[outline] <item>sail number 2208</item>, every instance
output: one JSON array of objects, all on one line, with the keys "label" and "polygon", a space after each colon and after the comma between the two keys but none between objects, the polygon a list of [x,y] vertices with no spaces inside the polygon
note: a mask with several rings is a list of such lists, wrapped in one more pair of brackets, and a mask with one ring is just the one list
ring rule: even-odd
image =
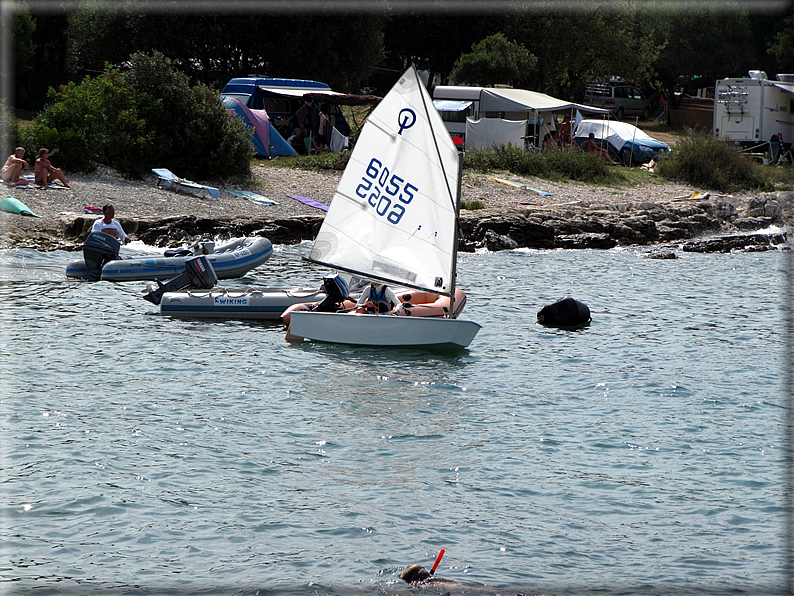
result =
[{"label": "sail number 2208", "polygon": [[360,183],[356,189],[356,193],[361,199],[366,199],[369,205],[374,208],[378,215],[384,217],[393,224],[398,224],[405,212],[405,206],[411,203],[418,188],[396,174],[392,173],[377,158],[372,158]]}]

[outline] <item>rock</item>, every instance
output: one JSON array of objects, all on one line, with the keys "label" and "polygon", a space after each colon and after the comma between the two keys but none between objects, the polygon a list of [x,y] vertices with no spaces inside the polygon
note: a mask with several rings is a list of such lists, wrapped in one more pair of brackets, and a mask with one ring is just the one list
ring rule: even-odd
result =
[{"label": "rock", "polygon": [[645,255],[645,258],[662,260],[677,259],[677,255],[673,252],[669,251],[653,251]]},{"label": "rock", "polygon": [[481,244],[490,251],[509,250],[517,248],[518,244],[513,239],[506,235],[501,235],[496,233],[492,230],[487,230]]},{"label": "rock", "polygon": [[618,242],[608,234],[604,233],[584,233],[580,234],[564,235],[555,237],[555,248],[581,249],[608,249],[617,246]]},{"label": "rock", "polygon": [[698,252],[702,253],[715,252],[725,253],[737,250],[750,250],[754,251],[767,250],[786,243],[786,234],[750,234],[746,235],[733,235],[689,242],[684,244],[681,249],[685,252]]}]

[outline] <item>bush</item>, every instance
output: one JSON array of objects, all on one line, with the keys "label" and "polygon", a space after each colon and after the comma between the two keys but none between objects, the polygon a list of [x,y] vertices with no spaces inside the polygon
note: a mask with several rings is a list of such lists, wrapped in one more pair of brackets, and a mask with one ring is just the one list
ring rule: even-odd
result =
[{"label": "bush", "polygon": [[601,182],[610,180],[613,176],[607,166],[597,157],[576,149],[538,152],[534,151],[526,151],[513,145],[500,145],[491,151],[473,150],[466,153],[464,167],[477,171],[484,172],[503,170],[519,175],[532,176],[549,179],[566,179],[587,182]]},{"label": "bush", "polygon": [[155,143],[145,168],[166,167],[185,177],[206,180],[250,175],[250,162],[254,154],[253,146],[242,120],[229,115],[222,103],[217,92],[203,84],[191,87],[187,76],[173,68],[169,59],[156,51],[152,56],[136,52],[131,58],[129,71],[124,76],[134,95],[138,97],[142,116],[155,134]]},{"label": "bush", "polygon": [[109,165],[127,173],[144,160],[154,141],[154,132],[148,128],[138,111],[135,98],[117,70],[108,70],[103,76],[85,79],[80,85],[71,83],[58,90],[50,89],[49,96],[51,101],[33,121],[32,125],[25,131],[25,147],[35,153],[39,147],[59,148],[58,165],[68,170],[89,171],[95,168],[95,164]]},{"label": "bush", "polygon": [[727,192],[755,189],[772,190],[773,186],[770,177],[760,164],[755,163],[747,156],[742,154],[738,146],[709,135],[696,134],[679,140],[671,154],[657,164],[656,172],[664,178],[682,180],[697,187]]},{"label": "bush", "polygon": [[176,70],[161,53],[150,55],[136,54],[131,57],[129,71],[122,73],[110,67],[99,77],[86,79],[80,84],[71,83],[57,91],[50,90],[51,101],[34,120],[25,137],[26,146],[34,151],[41,146],[59,149],[59,166],[72,170],[91,171],[98,163],[111,166],[126,174],[139,175],[155,167],[166,167],[187,178],[209,180],[250,175],[250,161],[253,156],[253,145],[242,121],[228,114],[217,93],[205,85],[191,87],[186,76]]},{"label": "bush", "polygon": [[0,99],[0,155],[6,157],[12,153],[14,148],[20,145],[20,129],[18,121],[11,110],[6,107],[4,99]]}]

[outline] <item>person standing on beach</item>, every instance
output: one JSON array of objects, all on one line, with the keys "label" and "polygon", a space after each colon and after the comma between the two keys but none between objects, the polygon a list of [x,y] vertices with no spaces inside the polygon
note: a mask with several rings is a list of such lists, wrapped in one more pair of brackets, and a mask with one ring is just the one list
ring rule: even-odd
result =
[{"label": "person standing on beach", "polygon": [[103,219],[99,219],[92,225],[92,232],[103,232],[108,234],[121,241],[125,244],[129,243],[131,239],[124,231],[121,225],[114,219],[115,211],[113,205],[110,204],[103,206],[102,210],[104,215]]},{"label": "person standing on beach", "polygon": [[21,175],[22,170],[31,168],[28,163],[24,158],[25,150],[23,147],[17,147],[14,154],[10,155],[5,164],[0,172],[0,176],[4,182],[8,183],[12,186],[18,186],[27,185],[28,181]]},{"label": "person standing on beach", "polygon": [[60,168],[55,168],[49,160],[49,151],[46,147],[39,150],[39,156],[35,163],[34,172],[34,177],[35,183],[41,185],[46,189],[50,183],[57,179],[67,188],[71,189],[69,182]]}]

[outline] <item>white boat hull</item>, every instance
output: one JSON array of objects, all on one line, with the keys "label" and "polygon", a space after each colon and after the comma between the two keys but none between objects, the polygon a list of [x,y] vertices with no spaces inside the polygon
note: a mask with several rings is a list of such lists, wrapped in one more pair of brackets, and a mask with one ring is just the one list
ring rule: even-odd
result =
[{"label": "white boat hull", "polygon": [[257,289],[215,287],[209,290],[190,290],[178,292],[166,292],[162,297],[160,304],[160,314],[176,317],[211,319],[257,320],[267,320],[278,321],[284,311],[295,304],[314,303],[325,299],[325,294],[316,289]]},{"label": "white boat hull", "polygon": [[454,346],[467,347],[482,327],[477,322],[454,319],[344,313],[326,313],[302,311],[292,312],[288,334],[288,339],[297,340],[307,339],[313,341],[354,345],[397,347],[420,346]]}]

